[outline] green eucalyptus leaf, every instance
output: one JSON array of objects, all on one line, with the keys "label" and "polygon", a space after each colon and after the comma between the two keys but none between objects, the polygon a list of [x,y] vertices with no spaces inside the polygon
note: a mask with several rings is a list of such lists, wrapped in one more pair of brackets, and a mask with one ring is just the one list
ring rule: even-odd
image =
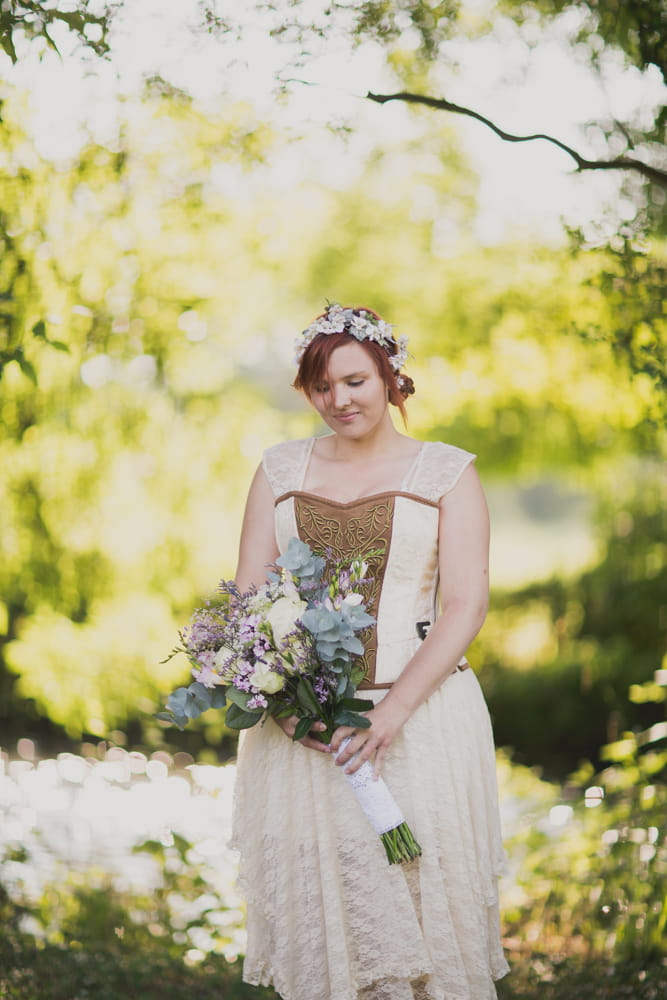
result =
[{"label": "green eucalyptus leaf", "polygon": [[293,536],[289,541],[287,550],[276,561],[276,565],[287,569],[300,580],[319,581],[326,561],[321,557],[315,555],[306,543]]},{"label": "green eucalyptus leaf", "polygon": [[364,651],[363,643],[355,636],[350,636],[348,637],[343,637],[340,641],[341,646],[348,652],[357,655],[362,655]]},{"label": "green eucalyptus leaf", "polygon": [[211,708],[224,708],[227,702],[227,691],[229,690],[222,686],[217,686],[211,690]]},{"label": "green eucalyptus leaf", "polygon": [[347,697],[340,700],[337,704],[337,709],[347,710],[361,712],[368,711],[374,708],[374,704],[371,700],[351,697]]},{"label": "green eucalyptus leaf", "polygon": [[300,719],[294,731],[293,740],[297,741],[305,737],[309,732],[313,724],[316,720],[309,717],[305,717]]},{"label": "green eucalyptus leaf", "polygon": [[302,677],[299,681],[297,687],[297,697],[300,704],[303,708],[316,718],[320,715],[320,704],[317,699],[313,690],[312,685],[309,679]]},{"label": "green eucalyptus leaf", "polygon": [[183,731],[188,721],[187,716],[167,711],[154,714],[154,718],[176,726]]},{"label": "green eucalyptus leaf", "polygon": [[227,700],[241,709],[246,710],[248,702],[253,696],[251,693],[242,691],[233,685],[230,685],[227,690],[226,694]]},{"label": "green eucalyptus leaf", "polygon": [[190,685],[188,692],[188,703],[191,702],[198,707],[200,713],[211,707],[212,699],[212,689],[207,687],[200,682],[196,681]]},{"label": "green eucalyptus leaf", "polygon": [[240,730],[250,728],[260,721],[264,711],[255,711],[249,712],[232,703],[227,710],[225,721],[229,729]]},{"label": "green eucalyptus leaf", "polygon": [[270,699],[267,711],[270,716],[276,718],[282,718],[294,715],[294,708],[292,704],[286,704],[274,699]]},{"label": "green eucalyptus leaf", "polygon": [[355,690],[364,679],[366,675],[366,671],[364,667],[358,665],[351,668],[349,676],[350,683]]},{"label": "green eucalyptus leaf", "polygon": [[361,729],[370,728],[372,722],[365,717],[354,712],[344,711],[336,712],[334,719],[334,723],[338,726],[350,726],[354,728]]},{"label": "green eucalyptus leaf", "polygon": [[189,699],[186,703],[184,709],[184,713],[187,719],[196,719],[209,707],[203,708],[193,699]]},{"label": "green eucalyptus leaf", "polygon": [[175,713],[182,712],[188,696],[188,689],[184,687],[179,687],[169,695],[167,702],[167,708]]}]

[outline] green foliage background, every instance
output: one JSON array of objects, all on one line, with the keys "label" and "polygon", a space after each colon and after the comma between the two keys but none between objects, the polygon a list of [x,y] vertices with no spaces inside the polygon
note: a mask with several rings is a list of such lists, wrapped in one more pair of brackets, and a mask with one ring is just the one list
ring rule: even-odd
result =
[{"label": "green foliage background", "polygon": [[[576,724],[577,754],[555,751],[561,776],[583,756],[594,757],[612,712],[618,711],[628,685],[659,666],[659,585],[664,579],[664,547],[658,538],[662,500],[657,473],[662,445],[660,394],[649,371],[638,371],[604,338],[613,323],[614,288],[605,297],[603,276],[617,265],[614,252],[572,253],[521,243],[486,250],[466,243],[454,259],[438,242],[436,219],[454,209],[462,228],[471,221],[475,183],[458,157],[447,154],[451,136],[435,130],[427,144],[379,152],[346,190],[327,192],[308,182],[280,196],[271,191],[264,151],[279,151],[281,139],[257,128],[248,108],[230,108],[216,121],[183,99],[150,90],[120,129],[119,150],[89,146],[71,169],[58,171],[39,159],[17,123],[21,103],[6,102],[2,128],[7,161],[0,183],[6,211],[3,260],[2,485],[3,526],[0,577],[3,642],[4,724],[18,734],[26,716],[48,719],[73,739],[124,732],[152,747],[172,738],[151,720],[162,693],[185,670],[178,661],[159,666],[195,602],[233,572],[244,493],[262,448],[283,437],[311,432],[315,419],[290,387],[293,335],[327,298],[370,303],[410,334],[417,395],[411,403],[411,433],[450,440],[477,452],[485,482],[533,486],[549,476],[555,488],[583,491],[598,509],[600,563],[578,582],[553,579],[498,598],[492,646],[484,656],[492,699],[497,687],[500,731],[520,735],[526,712],[511,713],[512,643],[496,637],[523,605],[550,618],[557,648],[548,676],[576,678],[594,660],[599,698],[590,726]],[[582,721],[577,685],[564,682],[563,715]],[[223,158],[243,196],[232,198],[214,182]],[[523,749],[528,763],[547,763],[558,739]],[[629,630],[637,615],[631,606],[618,633],[607,634],[624,600],[638,606],[642,626]],[[218,723],[202,723],[201,744],[217,749],[222,736]],[[395,184],[402,162],[411,166],[410,184]],[[528,699],[534,670],[517,680]],[[544,518],[550,498],[544,492],[539,516]],[[589,643],[571,648],[569,633]],[[607,644],[603,659],[594,643]]]}]

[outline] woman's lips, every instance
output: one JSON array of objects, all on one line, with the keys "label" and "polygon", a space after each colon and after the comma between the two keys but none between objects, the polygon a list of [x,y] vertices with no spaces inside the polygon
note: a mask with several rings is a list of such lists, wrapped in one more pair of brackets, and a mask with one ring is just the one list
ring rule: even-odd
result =
[{"label": "woman's lips", "polygon": [[345,423],[349,422],[355,418],[359,414],[355,411],[356,412],[346,413],[336,415],[336,419]]}]

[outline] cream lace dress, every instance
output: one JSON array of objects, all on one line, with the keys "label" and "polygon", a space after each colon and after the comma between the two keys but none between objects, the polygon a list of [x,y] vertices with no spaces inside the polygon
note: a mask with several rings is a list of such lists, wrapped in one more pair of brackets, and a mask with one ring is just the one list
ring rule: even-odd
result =
[{"label": "cream lace dress", "polygon": [[[424,851],[418,862],[389,866],[382,845],[361,810],[345,778],[330,757],[291,742],[272,720],[244,732],[239,749],[232,844],[240,851],[240,885],[247,901],[247,949],[243,979],[255,985],[273,986],[284,1000],[491,1000],[497,996],[493,982],[508,971],[500,943],[497,880],[503,866],[492,733],[488,712],[476,677],[465,661],[410,718],[385,757],[383,776]],[[295,534],[320,551],[330,547],[336,555],[362,554],[374,548],[383,551],[371,565],[375,586],[370,605],[378,623],[365,637],[369,695],[379,701],[421,642],[420,635],[435,618],[438,583],[438,500],[454,487],[474,455],[441,443],[425,442],[400,488],[342,505],[301,491],[314,438],[280,444],[264,453],[264,467],[275,496],[276,534],[281,552]]]}]

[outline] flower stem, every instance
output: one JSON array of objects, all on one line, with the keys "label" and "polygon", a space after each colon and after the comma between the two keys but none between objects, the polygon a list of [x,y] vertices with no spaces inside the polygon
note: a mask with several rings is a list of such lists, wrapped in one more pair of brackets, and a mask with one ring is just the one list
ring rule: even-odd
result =
[{"label": "flower stem", "polygon": [[389,862],[391,864],[408,862],[414,860],[422,854],[422,850],[411,831],[407,823],[403,822],[398,826],[380,836]]}]

